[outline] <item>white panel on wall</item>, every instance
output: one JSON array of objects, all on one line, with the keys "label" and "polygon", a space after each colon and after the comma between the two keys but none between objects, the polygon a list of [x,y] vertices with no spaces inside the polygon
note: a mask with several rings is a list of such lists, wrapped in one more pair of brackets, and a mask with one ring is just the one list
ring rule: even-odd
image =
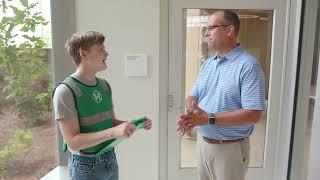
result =
[{"label": "white panel on wall", "polygon": [[147,55],[145,54],[129,54],[125,55],[125,72],[126,76],[131,77],[147,77],[148,75],[148,68]]}]

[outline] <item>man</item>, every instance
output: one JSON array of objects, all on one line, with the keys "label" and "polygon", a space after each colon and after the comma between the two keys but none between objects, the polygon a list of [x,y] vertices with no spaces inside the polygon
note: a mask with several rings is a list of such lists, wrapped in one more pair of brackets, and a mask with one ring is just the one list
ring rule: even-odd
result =
[{"label": "man", "polygon": [[239,18],[234,12],[227,10],[220,10],[213,13],[209,19],[205,34],[207,38],[208,47],[216,52],[215,56],[210,58],[203,64],[190,96],[186,98],[186,113],[181,115],[178,124],[178,129],[182,134],[190,132],[194,126],[198,126],[197,151],[197,156],[199,176],[200,180],[244,180],[249,161],[249,137],[253,131],[254,125],[260,119],[262,111],[265,110],[264,76],[260,65],[255,58],[242,49],[237,42],[237,36],[239,32],[240,24]]},{"label": "man", "polygon": [[[107,81],[96,77],[96,73],[107,68],[106,63],[108,55],[103,44],[105,39],[103,35],[97,32],[91,31],[82,33],[76,33],[66,42],[66,47],[76,66],[76,72],[71,75],[62,82],[55,90],[53,98],[53,102],[55,113],[55,118],[58,122],[64,139],[70,152],[68,164],[71,180],[90,179],[118,180],[118,167],[114,149],[112,149],[98,156],[95,155],[112,141],[109,141],[114,138],[128,138],[133,134],[135,127],[129,122],[117,119],[113,110],[112,94],[111,89]],[[150,120],[147,120],[144,125],[144,129],[150,129],[152,125]]]}]

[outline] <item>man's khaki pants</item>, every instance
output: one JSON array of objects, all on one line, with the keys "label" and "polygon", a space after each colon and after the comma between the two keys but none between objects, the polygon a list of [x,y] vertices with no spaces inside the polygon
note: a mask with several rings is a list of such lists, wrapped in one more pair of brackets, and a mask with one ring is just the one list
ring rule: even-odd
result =
[{"label": "man's khaki pants", "polygon": [[199,180],[244,180],[248,167],[250,151],[250,146],[248,138],[244,140],[235,142],[231,142],[219,144],[211,144],[206,142],[200,134],[198,134],[197,143],[197,154],[198,168]]}]

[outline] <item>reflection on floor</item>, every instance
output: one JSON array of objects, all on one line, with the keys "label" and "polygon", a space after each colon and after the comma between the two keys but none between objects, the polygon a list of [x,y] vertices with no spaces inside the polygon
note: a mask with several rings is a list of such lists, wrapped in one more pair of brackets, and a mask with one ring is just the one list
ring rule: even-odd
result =
[{"label": "reflection on floor", "polygon": [[[263,117],[261,119],[255,126],[254,132],[253,133],[250,137],[250,144],[251,148],[250,151],[250,160],[249,167],[262,167],[264,158],[265,141],[266,123],[266,118],[265,113],[263,113]],[[195,150],[196,144],[196,140],[187,136],[185,136],[181,138],[181,166],[182,168],[189,167],[196,167],[196,148]]]}]

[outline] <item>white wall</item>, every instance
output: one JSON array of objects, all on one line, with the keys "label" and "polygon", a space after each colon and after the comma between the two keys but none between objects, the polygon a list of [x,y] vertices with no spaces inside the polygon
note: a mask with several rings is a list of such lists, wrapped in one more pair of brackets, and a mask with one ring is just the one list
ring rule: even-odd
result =
[{"label": "white wall", "polygon": [[[121,0],[113,1],[91,0],[89,1],[75,1],[75,9],[76,31],[84,31],[93,30],[98,31],[106,35],[106,47],[109,51],[108,68],[106,73],[103,72],[98,75],[105,76],[110,83],[113,91],[113,96],[116,114],[119,119],[128,120],[142,116],[147,115],[153,119],[153,127],[151,131],[147,132],[143,130],[138,132],[130,139],[122,143],[116,151],[118,157],[120,177],[121,180],[153,180],[158,179],[159,159],[159,28],[159,8],[159,0]],[[125,76],[124,55],[127,53],[145,53],[148,55],[149,69],[149,78],[129,78]]]}]

